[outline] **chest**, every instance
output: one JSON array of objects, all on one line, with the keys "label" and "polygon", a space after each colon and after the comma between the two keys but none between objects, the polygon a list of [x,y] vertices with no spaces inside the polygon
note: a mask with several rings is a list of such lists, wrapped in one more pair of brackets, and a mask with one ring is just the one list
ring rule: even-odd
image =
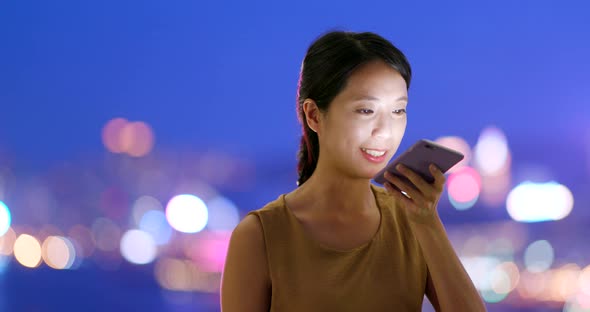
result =
[{"label": "chest", "polygon": [[364,245],[371,241],[379,230],[381,219],[380,213],[378,211],[372,214],[340,220],[334,218],[330,219],[319,219],[313,220],[304,218],[299,221],[305,234],[309,236],[315,242],[326,248],[334,250],[351,250]]}]

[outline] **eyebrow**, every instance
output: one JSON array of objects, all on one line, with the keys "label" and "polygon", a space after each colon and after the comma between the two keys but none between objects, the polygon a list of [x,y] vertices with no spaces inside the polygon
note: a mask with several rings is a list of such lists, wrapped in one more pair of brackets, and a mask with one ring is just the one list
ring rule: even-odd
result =
[{"label": "eyebrow", "polygon": [[[379,100],[378,98],[368,95],[362,95],[360,96],[355,98],[354,101],[375,101]],[[408,97],[406,96],[401,96],[395,100],[395,102],[404,101],[408,101]]]}]

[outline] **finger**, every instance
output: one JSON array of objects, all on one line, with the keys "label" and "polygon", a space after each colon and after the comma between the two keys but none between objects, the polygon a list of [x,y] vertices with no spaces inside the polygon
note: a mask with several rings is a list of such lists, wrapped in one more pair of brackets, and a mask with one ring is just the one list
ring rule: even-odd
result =
[{"label": "finger", "polygon": [[386,172],[385,176],[394,187],[397,187],[400,192],[405,192],[408,196],[416,201],[418,199],[423,197],[423,196],[420,190],[418,190],[415,186],[411,185],[399,177],[388,172]]},{"label": "finger", "polygon": [[401,193],[401,191],[395,189],[395,186],[388,182],[387,181],[384,185],[388,191],[392,194],[393,197],[404,204],[404,207],[407,207],[413,204],[412,199],[408,198],[408,197]]},{"label": "finger", "polygon": [[411,169],[403,165],[400,164],[395,168],[410,181],[414,184],[414,186],[418,189],[423,193],[427,192],[431,187],[431,185],[415,172]]},{"label": "finger", "polygon": [[435,180],[434,181],[435,190],[436,189],[441,192],[443,188],[446,181],[446,177],[445,177],[443,172],[435,165],[434,164],[430,164],[429,169]]}]

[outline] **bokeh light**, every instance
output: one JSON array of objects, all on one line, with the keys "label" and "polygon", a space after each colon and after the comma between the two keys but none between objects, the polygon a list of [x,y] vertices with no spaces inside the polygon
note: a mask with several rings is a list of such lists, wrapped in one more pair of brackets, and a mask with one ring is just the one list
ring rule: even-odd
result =
[{"label": "bokeh light", "polygon": [[486,254],[494,257],[503,261],[514,261],[514,245],[511,240],[504,238],[499,238],[490,242],[487,249]]},{"label": "bokeh light", "polygon": [[481,181],[482,189],[480,194],[481,202],[490,207],[503,207],[506,201],[506,197],[510,190],[512,178],[509,170],[505,172],[495,176],[485,176],[481,177]]},{"label": "bokeh light", "polygon": [[4,202],[0,201],[0,236],[4,235],[8,230],[11,224],[11,214],[9,209]]},{"label": "bokeh light", "polygon": [[145,195],[140,197],[133,203],[132,208],[132,213],[134,224],[138,226],[144,214],[151,210],[159,211],[163,211],[163,207],[159,200],[151,196]]},{"label": "bokeh light", "polygon": [[16,239],[16,234],[14,230],[10,227],[9,227],[7,231],[3,234],[5,235],[0,236],[0,255],[10,256],[13,252],[14,243]]},{"label": "bokeh light", "polygon": [[219,291],[221,275],[220,273],[203,272],[194,264],[187,260],[168,258],[162,258],[156,263],[155,272],[156,280],[162,288],[174,291],[182,291],[186,292],[191,291],[207,292],[214,293]]},{"label": "bokeh light", "polygon": [[509,150],[506,138],[504,134],[500,129],[493,127],[488,127],[482,131],[477,143],[474,148],[474,158],[477,169],[484,176],[495,176],[505,171],[509,163]]},{"label": "bokeh light", "polygon": [[14,255],[17,261],[22,265],[26,267],[33,268],[37,267],[41,262],[41,246],[36,238],[30,235],[26,234],[19,235],[14,244]]},{"label": "bokeh light", "polygon": [[554,298],[560,301],[566,301],[570,299],[576,295],[578,290],[578,281],[581,271],[581,269],[575,264],[567,264],[562,267],[556,270],[552,276],[552,292]]},{"label": "bokeh light", "polygon": [[232,231],[226,231],[224,232],[205,232],[199,233],[198,237],[185,240],[183,246],[185,256],[194,262],[202,271],[211,272],[222,272],[226,257]]},{"label": "bokeh light", "polygon": [[232,231],[236,227],[240,220],[239,212],[237,208],[232,201],[222,196],[218,196],[207,202],[208,214],[208,220],[207,229],[214,231]]},{"label": "bokeh light", "polygon": [[448,187],[448,195],[451,203],[457,210],[464,210],[472,207],[476,203],[480,193],[481,187],[481,179],[477,171],[470,167],[464,167],[459,169],[450,175],[447,181]]},{"label": "bokeh light", "polygon": [[113,153],[121,153],[126,152],[126,146],[124,146],[121,138],[122,132],[128,123],[127,119],[121,118],[114,118],[106,123],[102,130],[102,140],[104,145],[106,149]]},{"label": "bokeh light", "polygon": [[486,291],[490,291],[492,288],[491,272],[500,264],[500,261],[496,258],[484,256],[477,256],[475,257],[462,257],[461,260],[468,274],[472,280],[476,288],[482,292]]},{"label": "bokeh light", "polygon": [[526,249],[524,253],[524,262],[526,269],[530,272],[537,273],[542,272],[548,270],[551,266],[553,262],[554,258],[554,252],[553,248],[549,242],[545,240],[539,240],[530,244]]},{"label": "bokeh light", "polygon": [[578,281],[580,291],[590,296],[590,265],[587,265],[581,272]]},{"label": "bokeh light", "polygon": [[458,151],[464,155],[464,158],[458,163],[447,171],[448,173],[452,173],[468,165],[472,158],[471,153],[471,149],[469,145],[463,138],[456,136],[443,136],[445,137],[440,137],[435,140],[435,142],[441,145],[452,149]]},{"label": "bokeh light", "polygon": [[164,212],[155,210],[152,210],[145,213],[142,217],[139,224],[139,229],[146,232],[150,234],[158,245],[162,245],[168,243],[172,235],[172,229],[168,223]]},{"label": "bokeh light", "polygon": [[68,238],[57,236],[48,236],[44,241],[42,245],[42,257],[46,264],[50,267],[56,269],[67,269],[71,268],[76,258],[76,253],[74,247],[72,243]]},{"label": "bokeh light", "polygon": [[485,253],[488,247],[488,240],[483,236],[479,235],[475,235],[468,238],[464,243],[460,254],[466,258],[472,258],[481,255]]},{"label": "bokeh light", "polygon": [[151,235],[143,231],[134,229],[126,232],[121,239],[120,250],[123,257],[128,261],[135,264],[146,264],[151,262],[155,259],[157,252],[156,244]]},{"label": "bokeh light", "polygon": [[569,215],[573,208],[574,200],[571,191],[566,187],[556,182],[536,183],[526,181],[516,186],[508,195],[506,202],[507,209],[510,216],[513,220],[521,222],[530,222],[553,221],[562,219]]},{"label": "bokeh light", "polygon": [[154,136],[151,128],[145,122],[128,122],[123,128],[121,132],[121,145],[124,151],[129,155],[133,157],[141,157],[147,155],[152,150],[154,143]]},{"label": "bokeh light", "polygon": [[0,275],[3,274],[8,266],[9,260],[10,262],[10,257],[2,255],[0,255]]},{"label": "bokeh light", "polygon": [[[571,300],[569,301],[564,305],[563,312],[590,312],[590,306],[586,303],[586,299],[578,299],[576,300]],[[580,303],[581,300],[584,303]]]},{"label": "bokeh light", "polygon": [[545,273],[532,273],[525,270],[520,273],[521,276],[519,284],[517,285],[517,289],[522,298],[534,299],[541,298],[542,294],[546,292],[548,288],[549,284],[549,280],[550,276]]},{"label": "bokeh light", "polygon": [[206,225],[208,221],[208,211],[204,202],[197,196],[186,194],[178,195],[172,198],[168,203],[166,209],[166,216],[169,223],[173,228],[180,232],[189,233],[195,233],[201,231]]},{"label": "bokeh light", "polygon": [[512,262],[505,262],[498,265],[495,269],[492,274],[492,290],[498,294],[502,295],[506,295],[515,289],[519,281],[520,277],[520,272],[516,264]]}]

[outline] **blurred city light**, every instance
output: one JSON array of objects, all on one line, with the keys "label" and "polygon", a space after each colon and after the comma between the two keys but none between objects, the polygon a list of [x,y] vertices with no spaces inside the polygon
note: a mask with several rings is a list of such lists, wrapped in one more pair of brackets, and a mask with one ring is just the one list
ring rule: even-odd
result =
[{"label": "blurred city light", "polygon": [[471,278],[476,288],[482,292],[486,291],[490,291],[492,288],[492,276],[490,273],[501,263],[497,258],[482,256],[477,257],[462,257],[461,260],[467,272]]},{"label": "blurred city light", "polygon": [[510,190],[511,182],[512,181],[510,172],[507,171],[495,176],[481,176],[481,182],[482,188],[480,196],[482,203],[491,207],[497,207],[504,206],[506,201],[506,196]]},{"label": "blurred city light", "polygon": [[125,147],[121,138],[123,130],[129,122],[123,118],[114,118],[106,123],[102,130],[102,140],[104,145],[106,149],[113,153],[122,153],[126,152]]},{"label": "blurred city light", "polygon": [[172,235],[172,229],[168,223],[164,212],[156,210],[150,210],[143,215],[138,226],[141,230],[146,232],[150,234],[158,245],[162,245],[168,243]]},{"label": "blurred city light", "polygon": [[474,148],[474,158],[477,169],[484,176],[493,176],[498,175],[507,169],[509,165],[509,150],[506,138],[504,134],[500,129],[493,127],[488,127],[482,131],[477,143]]},{"label": "blurred city light", "polygon": [[524,253],[524,263],[527,270],[534,273],[538,273],[543,272],[549,269],[553,263],[554,257],[554,253],[553,248],[549,242],[545,240],[539,240],[530,244],[526,249]]},{"label": "blurred city light", "polygon": [[127,154],[133,157],[141,157],[147,155],[152,150],[154,143],[154,136],[151,128],[145,122],[130,122],[125,124],[121,132],[120,138],[121,142],[121,146]]},{"label": "blurred city light", "polygon": [[566,187],[556,182],[536,183],[526,181],[516,186],[508,195],[506,202],[507,209],[510,217],[516,221],[525,222],[553,221],[562,219],[569,215],[572,210],[574,202],[573,196],[570,190]]},{"label": "blurred city light", "polygon": [[10,226],[7,231],[3,234],[5,235],[0,236],[0,255],[10,256],[13,252],[14,243],[16,240],[16,234]]},{"label": "blurred city light", "polygon": [[7,267],[10,260],[10,257],[3,255],[0,254],[0,275],[4,273]]},{"label": "blurred city light", "polygon": [[220,279],[221,277],[219,273],[201,272],[194,264],[187,260],[168,258],[162,258],[156,263],[155,270],[156,279],[162,288],[175,291],[184,291],[219,292]]},{"label": "blurred city light", "polygon": [[58,236],[50,236],[45,239],[42,245],[42,257],[46,264],[50,267],[56,269],[67,269],[71,268],[76,258],[75,250],[73,244],[67,238]]},{"label": "blurred city light", "polygon": [[566,301],[572,298],[577,294],[579,285],[578,280],[581,270],[576,264],[567,264],[553,272],[552,279],[552,291],[556,299],[560,301]]},{"label": "blurred city light", "polygon": [[180,232],[189,233],[195,233],[200,231],[207,225],[208,219],[208,210],[204,202],[197,196],[186,194],[178,195],[172,198],[168,203],[166,207],[166,216],[169,223],[173,228]]},{"label": "blurred city light", "polygon": [[493,270],[492,277],[492,290],[498,294],[502,295],[506,295],[515,289],[519,281],[520,277],[520,272],[517,266],[514,262],[505,262],[500,264]]},{"label": "blurred city light", "polygon": [[36,238],[30,235],[26,234],[19,235],[14,244],[14,255],[17,261],[22,265],[26,267],[33,268],[37,267],[41,262],[41,246]]},{"label": "blurred city light", "polygon": [[123,236],[121,240],[120,250],[123,257],[128,261],[135,264],[146,264],[152,262],[156,258],[157,252],[156,243],[150,234],[140,230],[128,230]]},{"label": "blurred city light", "polygon": [[0,236],[4,235],[8,230],[11,224],[11,214],[9,209],[4,202],[0,201]]},{"label": "blurred city light", "polygon": [[184,241],[183,247],[185,256],[194,262],[202,271],[209,272],[221,272],[225,263],[226,256],[229,245],[229,240],[231,235],[231,231],[219,232],[207,232],[203,231],[196,237]]},{"label": "blurred city light", "polygon": [[578,282],[580,291],[590,296],[590,265],[589,265],[584,268],[580,274]]},{"label": "blurred city light", "polygon": [[151,196],[145,195],[140,197],[133,203],[132,208],[132,213],[134,224],[138,226],[144,214],[151,210],[160,211],[164,211],[162,205],[159,200]]},{"label": "blurred city light", "polygon": [[448,194],[451,204],[458,210],[465,210],[471,208],[476,203],[480,193],[481,187],[481,179],[477,171],[470,167],[462,167],[450,175],[447,180],[448,188]]}]

